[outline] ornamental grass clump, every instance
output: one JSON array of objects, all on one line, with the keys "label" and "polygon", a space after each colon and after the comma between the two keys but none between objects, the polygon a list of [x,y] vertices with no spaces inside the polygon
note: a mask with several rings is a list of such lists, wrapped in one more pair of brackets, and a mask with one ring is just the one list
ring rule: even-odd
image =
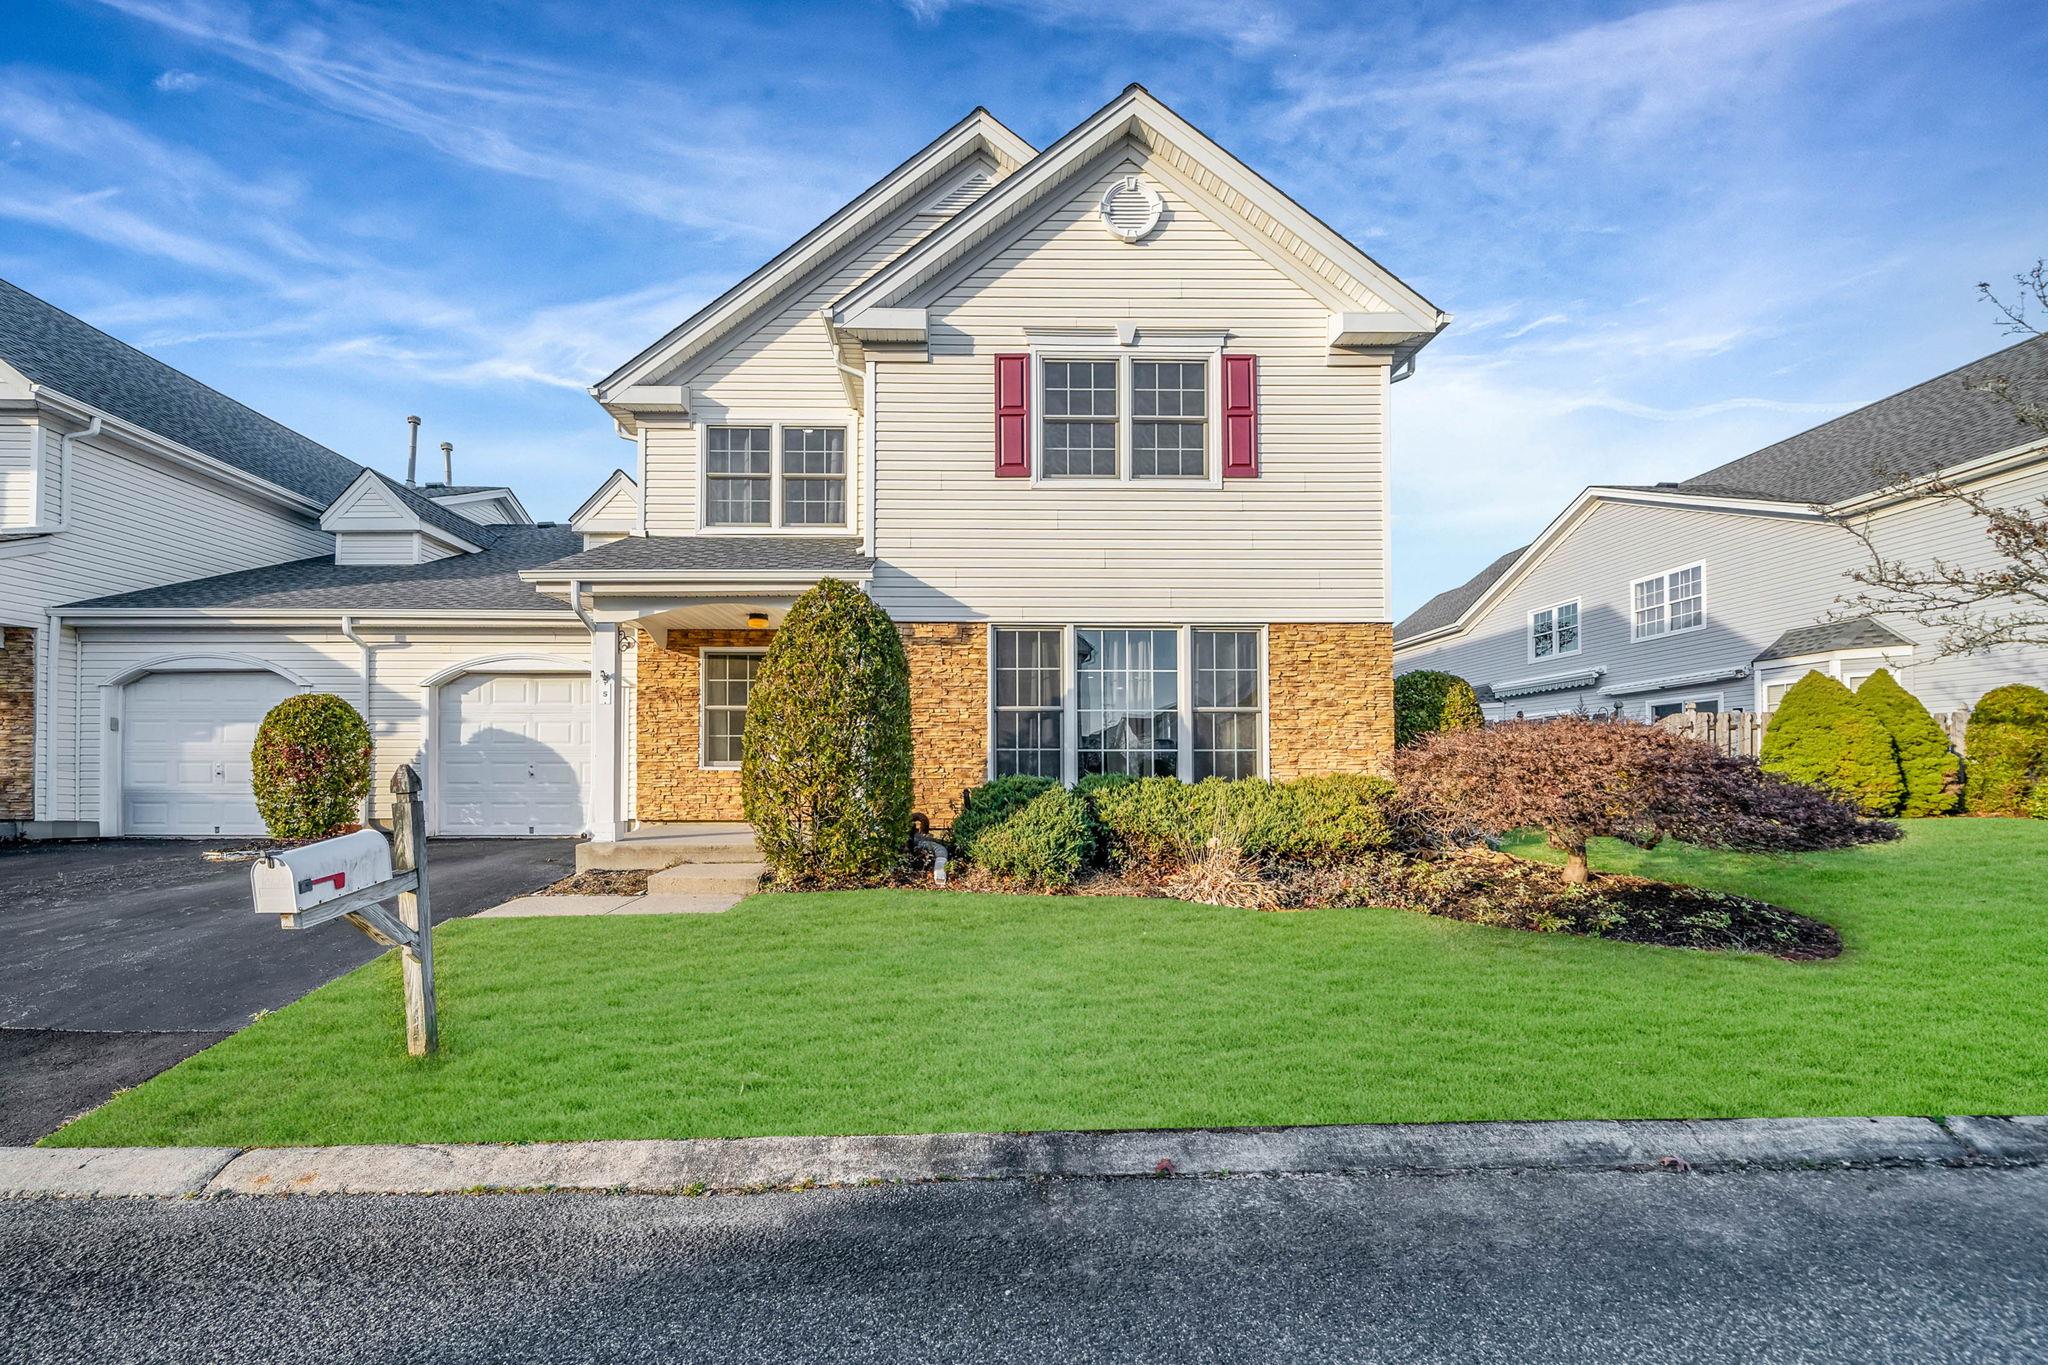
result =
[{"label": "ornamental grass clump", "polygon": [[1564,881],[1575,886],[1588,882],[1587,844],[1595,837],[1610,837],[1647,849],[1669,838],[1707,848],[1753,852],[1809,851],[1899,837],[1897,825],[1861,819],[1856,804],[1780,779],[1751,763],[1655,726],[1631,720],[1560,716],[1507,722],[1480,730],[1436,734],[1397,755],[1397,777],[1409,822],[1444,847],[1464,847],[1533,827],[1565,856]]},{"label": "ornamental grass clump", "polygon": [[373,752],[370,731],[358,712],[341,697],[325,694],[302,694],[283,699],[261,721],[251,753],[253,788],[257,809],[273,839],[322,839],[357,824],[370,785]]},{"label": "ornamental grass clump", "polygon": [[1949,738],[1920,700],[1898,683],[1889,670],[1879,669],[1859,686],[1854,696],[1885,728],[1895,744],[1904,790],[1898,814],[1907,817],[1944,815],[1955,811],[1959,800],[1961,761],[1951,749]]},{"label": "ornamental grass clump", "polygon": [[1966,808],[1975,814],[2017,815],[2027,812],[2034,793],[2048,784],[2048,691],[2021,684],[2010,684],[1985,693],[1973,709],[1966,727]]},{"label": "ornamental grass clump", "polygon": [[783,884],[855,884],[886,877],[904,862],[911,835],[911,740],[908,664],[900,636],[886,613],[852,585],[829,577],[796,600],[770,644],[749,695],[744,733],[741,783],[744,812],[765,860]]},{"label": "ornamental grass clump", "polygon": [[1468,682],[1454,674],[1432,670],[1418,670],[1397,676],[1394,681],[1396,745],[1404,746],[1437,732],[1477,729],[1483,725],[1483,715],[1474,690]]},{"label": "ornamental grass clump", "polygon": [[1788,688],[1764,736],[1760,759],[1763,770],[1855,803],[1864,814],[1879,816],[1898,812],[1905,790],[1897,748],[1887,727],[1839,681],[1813,670]]}]

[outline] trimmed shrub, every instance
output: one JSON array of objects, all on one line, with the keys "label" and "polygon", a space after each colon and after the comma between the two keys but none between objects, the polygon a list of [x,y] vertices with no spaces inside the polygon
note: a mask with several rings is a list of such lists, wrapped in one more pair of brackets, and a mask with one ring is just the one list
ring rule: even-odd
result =
[{"label": "trimmed shrub", "polygon": [[2037,785],[2029,800],[2028,813],[2034,819],[2048,820],[2048,781]]},{"label": "trimmed shrub", "polygon": [[1278,784],[1256,779],[1229,781],[1210,779],[1191,785],[1169,778],[1148,778],[1097,788],[1093,801],[1110,860],[1128,867],[1156,869],[1196,861],[1213,838],[1260,861],[1309,861],[1360,856],[1388,848],[1394,842],[1391,813],[1396,787],[1385,779],[1359,774],[1340,773],[1305,777]]},{"label": "trimmed shrub", "polygon": [[1924,705],[1885,669],[1880,669],[1860,684],[1855,697],[1886,728],[1895,745],[1904,786],[1904,796],[1898,814],[1909,817],[1944,815],[1957,809],[1961,761],[1951,750],[1948,737]]},{"label": "trimmed shrub", "polygon": [[1898,810],[1905,788],[1896,748],[1888,730],[1841,682],[1815,671],[1809,673],[1789,688],[1764,735],[1760,765],[1768,772],[1849,800],[1868,815],[1886,815]]},{"label": "trimmed shrub", "polygon": [[2026,812],[2031,795],[2048,780],[2048,691],[2014,683],[1987,692],[1973,708],[1966,730],[1966,806],[1972,813],[2017,815]]},{"label": "trimmed shrub", "polygon": [[1357,773],[1334,773],[1297,778],[1278,787],[1290,816],[1290,833],[1271,850],[1272,856],[1305,861],[1345,859],[1387,849],[1396,842],[1392,814],[1398,788],[1389,779]]},{"label": "trimmed shrub", "polygon": [[980,833],[974,842],[976,864],[994,875],[1023,885],[1050,890],[1069,888],[1095,851],[1097,835],[1086,800],[1077,793],[1056,785],[1040,792],[1002,822]]},{"label": "trimmed shrub", "polygon": [[797,599],[770,644],[750,693],[743,738],[742,800],[762,854],[781,882],[851,883],[883,877],[905,860],[911,833],[911,737],[908,666],[901,638],[887,614],[867,596],[843,581],[827,578]]},{"label": "trimmed shrub", "polygon": [[285,698],[263,718],[250,754],[255,802],[270,836],[280,839],[319,839],[359,822],[371,779],[372,741],[367,725],[352,705],[336,695],[303,694]]},{"label": "trimmed shrub", "polygon": [[1394,681],[1396,746],[1404,746],[1435,732],[1474,729],[1483,725],[1483,715],[1472,686],[1458,676],[1442,671],[1418,670],[1397,676]]},{"label": "trimmed shrub", "polygon": [[1091,789],[1090,800],[1101,827],[1109,860],[1124,867],[1155,868],[1181,864],[1194,858],[1215,831],[1217,782],[1189,785],[1174,778],[1150,777],[1097,785]]},{"label": "trimmed shrub", "polygon": [[995,779],[968,791],[949,832],[949,841],[954,854],[971,861],[975,859],[974,847],[980,836],[998,827],[1051,787],[1058,785],[1051,777],[1013,775]]}]

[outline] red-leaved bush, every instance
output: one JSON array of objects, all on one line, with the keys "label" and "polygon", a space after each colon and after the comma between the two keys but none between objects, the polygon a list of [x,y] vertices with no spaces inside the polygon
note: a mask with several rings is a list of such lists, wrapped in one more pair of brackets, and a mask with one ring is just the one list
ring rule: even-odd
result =
[{"label": "red-leaved bush", "polygon": [[1840,847],[1900,837],[1897,825],[1863,819],[1853,805],[1763,772],[1753,761],[1721,755],[1709,746],[1639,721],[1563,716],[1537,720],[1515,720],[1477,730],[1442,732],[1396,754],[1396,774],[1411,822],[1439,844],[1464,844],[1533,827],[1566,856],[1566,881],[1587,880],[1586,845],[1594,837],[1611,837],[1647,849],[1668,838],[1708,848],[1755,852],[1791,852]]}]

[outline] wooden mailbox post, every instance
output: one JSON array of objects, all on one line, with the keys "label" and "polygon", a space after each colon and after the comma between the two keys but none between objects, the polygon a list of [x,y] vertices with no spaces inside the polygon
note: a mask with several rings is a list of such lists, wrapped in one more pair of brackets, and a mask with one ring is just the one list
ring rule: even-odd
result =
[{"label": "wooden mailbox post", "polygon": [[[305,929],[343,917],[379,944],[399,948],[404,991],[408,1052],[416,1057],[432,1054],[438,1047],[431,936],[432,925],[421,781],[412,765],[401,765],[392,777],[394,835],[389,847],[375,831],[346,835],[263,857],[251,868],[252,889],[258,913],[277,914],[282,928]],[[381,903],[396,896],[396,917],[384,911]]]}]

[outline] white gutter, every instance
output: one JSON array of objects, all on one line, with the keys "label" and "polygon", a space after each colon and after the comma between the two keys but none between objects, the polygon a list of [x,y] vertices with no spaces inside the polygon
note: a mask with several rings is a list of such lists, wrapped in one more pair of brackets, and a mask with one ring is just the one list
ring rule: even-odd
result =
[{"label": "white gutter", "polygon": [[592,616],[582,603],[583,582],[579,579],[572,579],[569,583],[569,594],[568,603],[580,621],[594,636],[597,632],[598,627]]},{"label": "white gutter", "polygon": [[60,439],[58,461],[61,481],[60,492],[60,505],[56,525],[47,529],[63,532],[68,526],[73,499],[72,455],[73,445],[77,440],[95,438],[102,433],[104,419],[100,414],[93,414],[83,429],[63,435]]},{"label": "white gutter", "polygon": [[372,708],[372,646],[357,633],[355,617],[345,613],[340,620],[340,630],[344,637],[357,645],[361,653],[362,694],[361,713],[371,737],[371,771],[373,776],[370,790],[365,792],[361,807],[363,824],[366,828],[370,824],[376,769],[375,752],[376,748],[375,731]]},{"label": "white gutter", "polygon": [[31,386],[33,400],[80,421],[103,420],[109,432],[115,433],[159,457],[196,468],[221,481],[294,508],[318,513],[324,509],[321,503],[209,455],[44,386]]}]

